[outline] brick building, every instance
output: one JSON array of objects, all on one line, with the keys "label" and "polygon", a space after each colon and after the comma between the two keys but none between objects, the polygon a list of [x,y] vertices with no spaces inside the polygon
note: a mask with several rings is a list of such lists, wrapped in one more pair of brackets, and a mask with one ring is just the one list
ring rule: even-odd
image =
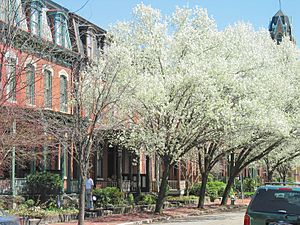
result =
[{"label": "brick building", "polygon": [[[42,110],[45,121],[55,117],[67,122],[72,116],[73,110],[70,106],[69,102],[74,80],[73,73],[73,63],[79,57],[83,57],[90,61],[96,60],[104,45],[105,30],[50,0],[0,0],[0,28],[1,36],[6,38],[0,38],[0,79],[1,83],[0,88],[1,95],[0,102],[1,108],[7,110],[7,116],[18,115],[9,121],[2,114],[3,121],[8,121],[7,126],[0,127],[0,135],[10,138],[9,134],[14,132],[18,135],[23,127],[26,131],[29,142],[23,142],[15,146],[16,142],[8,147],[7,167],[2,166],[0,170],[0,194],[10,193],[15,194],[22,194],[26,175],[39,171],[48,171],[59,173],[64,182],[65,192],[77,192],[79,173],[77,164],[73,154],[72,147],[73,143],[52,143],[54,138],[46,134],[48,130],[43,129],[35,120]],[[99,187],[117,186],[126,191],[136,191],[139,185],[142,192],[157,191],[157,177],[161,177],[163,167],[155,157],[150,157],[143,154],[138,156],[121,147],[115,146],[106,141],[95,147],[91,161],[92,165],[91,171],[95,181],[95,185]],[[198,173],[195,166],[188,162],[182,162],[170,170],[170,176],[169,187],[175,193],[181,193],[185,190],[186,180],[196,181]],[[30,148],[33,153],[25,159],[17,156],[23,151]],[[4,152],[0,152],[0,161],[4,156]],[[0,146],[3,150],[5,146]]]}]

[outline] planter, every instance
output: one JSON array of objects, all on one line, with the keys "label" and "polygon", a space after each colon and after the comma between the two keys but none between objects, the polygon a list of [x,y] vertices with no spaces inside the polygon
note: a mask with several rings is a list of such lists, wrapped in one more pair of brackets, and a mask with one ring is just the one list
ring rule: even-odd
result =
[{"label": "planter", "polygon": [[155,209],[155,205],[138,205],[136,206],[135,207],[135,211],[140,212],[153,212]]},{"label": "planter", "polygon": [[[43,218],[41,219],[43,220],[37,219],[41,222],[37,224],[41,224],[39,225],[43,224],[47,224],[56,223],[66,222],[74,220],[77,220],[78,216],[77,214],[63,214],[59,215],[47,216]],[[31,220],[35,220],[33,219],[29,219],[30,225],[34,223],[31,222]]]}]

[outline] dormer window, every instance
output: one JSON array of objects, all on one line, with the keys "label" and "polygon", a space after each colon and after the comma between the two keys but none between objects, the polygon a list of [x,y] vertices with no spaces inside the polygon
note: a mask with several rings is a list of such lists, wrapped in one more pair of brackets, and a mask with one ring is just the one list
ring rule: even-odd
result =
[{"label": "dormer window", "polygon": [[95,34],[91,31],[87,31],[86,40],[86,52],[88,57],[94,59],[96,57],[97,45],[97,40]]},{"label": "dormer window", "polygon": [[66,22],[66,21],[65,17],[61,14],[57,14],[57,16],[55,18],[55,29],[56,33],[55,38],[57,44],[63,46],[64,48],[65,44],[65,40],[64,36],[66,32],[67,27]]},{"label": "dormer window", "polygon": [[18,26],[20,26],[21,19],[22,7],[21,0],[0,0],[0,20],[7,22],[8,24],[12,24]]},{"label": "dormer window", "polygon": [[68,27],[68,20],[67,16],[64,12],[58,11],[54,11],[56,12],[50,12],[51,22],[52,20],[53,33],[53,37],[54,41],[56,44],[66,48],[71,48],[71,44]]},{"label": "dormer window", "polygon": [[0,0],[0,20],[2,21],[6,21],[7,17],[7,0]]},{"label": "dormer window", "polygon": [[42,10],[43,6],[41,2],[39,1],[32,1],[31,6],[31,12],[30,27],[31,33],[40,37],[41,37],[42,33]]}]

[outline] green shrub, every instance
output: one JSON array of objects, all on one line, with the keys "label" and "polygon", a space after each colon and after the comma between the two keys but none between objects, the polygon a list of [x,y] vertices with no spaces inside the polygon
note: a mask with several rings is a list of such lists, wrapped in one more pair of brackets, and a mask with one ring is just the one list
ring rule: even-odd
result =
[{"label": "green shrub", "polygon": [[140,194],[137,198],[136,203],[137,201],[139,205],[151,205],[156,203],[156,196],[149,194]]},{"label": "green shrub", "polygon": [[[250,178],[246,178],[244,179],[243,180],[243,191],[246,192],[253,192],[255,191],[257,186],[260,186],[260,182],[259,179]],[[235,179],[234,186],[234,190],[240,197],[241,195],[242,188],[241,184],[241,180]]]},{"label": "green shrub", "polygon": [[93,195],[97,198],[96,203],[95,202],[96,207],[104,207],[106,208],[111,205],[115,206],[124,204],[124,193],[121,192],[118,188],[114,187],[108,187],[101,189],[102,188],[98,188],[93,191]]},{"label": "green shrub", "polygon": [[130,205],[134,205],[135,202],[133,194],[129,194],[128,197],[128,204]]},{"label": "green shrub", "polygon": [[53,196],[58,195],[61,191],[63,187],[63,184],[61,179],[59,175],[47,172],[40,172],[42,173],[31,174],[26,177],[27,188],[29,196],[35,200],[39,199],[42,203],[46,202],[49,198],[49,196]]},{"label": "green shrub", "polygon": [[226,186],[226,184],[222,182],[218,181],[210,181],[212,182],[207,182],[206,193],[206,195],[211,199],[209,200],[213,202],[222,195]]},{"label": "green shrub", "polygon": [[29,199],[25,201],[24,204],[29,208],[34,206],[35,205],[35,201],[33,199]]},{"label": "green shrub", "polygon": [[191,188],[189,193],[190,195],[194,195],[199,196],[200,194],[201,183],[195,183],[197,184],[193,184]]},{"label": "green shrub", "polygon": [[243,181],[244,187],[244,191],[247,192],[254,192],[256,188],[257,184],[257,181],[255,179],[249,178],[245,178]]},{"label": "green shrub", "polygon": [[245,192],[244,195],[245,198],[250,198],[256,193],[254,192]]}]

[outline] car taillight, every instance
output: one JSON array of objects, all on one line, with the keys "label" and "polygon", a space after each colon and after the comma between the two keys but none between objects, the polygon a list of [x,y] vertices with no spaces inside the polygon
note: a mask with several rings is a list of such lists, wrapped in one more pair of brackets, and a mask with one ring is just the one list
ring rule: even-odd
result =
[{"label": "car taillight", "polygon": [[292,188],[280,188],[277,190],[284,191],[292,191]]},{"label": "car taillight", "polygon": [[244,225],[251,225],[250,222],[250,216],[247,214],[245,214],[244,219]]},{"label": "car taillight", "polygon": [[20,225],[24,225],[24,217],[19,217],[19,223]]}]

